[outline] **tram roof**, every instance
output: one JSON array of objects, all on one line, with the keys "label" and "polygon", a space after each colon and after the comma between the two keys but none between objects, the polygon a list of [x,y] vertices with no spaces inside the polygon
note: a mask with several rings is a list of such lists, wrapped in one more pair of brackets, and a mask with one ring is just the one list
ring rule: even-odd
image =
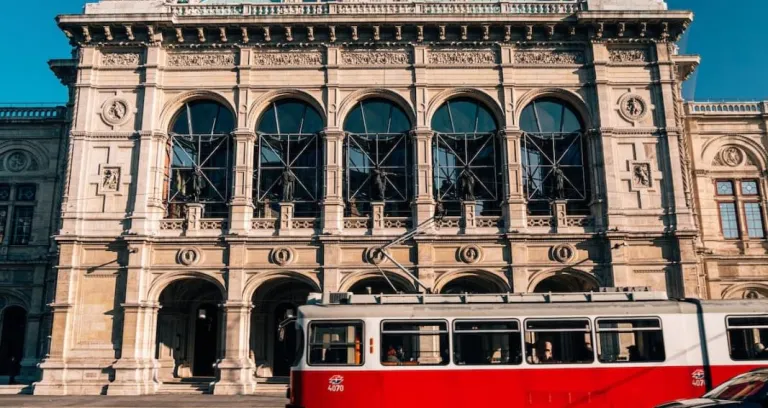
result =
[{"label": "tram roof", "polygon": [[655,300],[650,301],[565,302],[551,303],[438,303],[422,304],[418,303],[402,304],[308,304],[299,308],[299,317],[313,319],[350,319],[373,318],[408,319],[469,318],[547,317],[616,316],[653,316],[665,314],[698,314],[698,302],[705,313],[745,314],[764,313],[768,312],[768,300],[728,300],[708,301],[686,300]]}]

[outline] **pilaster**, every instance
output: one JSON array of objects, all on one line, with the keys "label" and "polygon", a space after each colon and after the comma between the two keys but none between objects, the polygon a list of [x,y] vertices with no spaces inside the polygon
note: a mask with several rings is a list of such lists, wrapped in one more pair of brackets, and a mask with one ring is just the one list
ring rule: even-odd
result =
[{"label": "pilaster", "polygon": [[326,129],[323,133],[324,147],[325,189],[322,204],[322,229],[325,234],[340,234],[343,228],[344,215],[343,184],[343,153],[344,133],[339,130]]},{"label": "pilaster", "polygon": [[506,231],[522,230],[527,227],[527,216],[526,199],[522,184],[522,164],[520,158],[520,141],[522,137],[522,131],[510,128],[504,130],[499,133],[503,150],[503,165],[504,195],[505,199],[503,208],[505,227]]},{"label": "pilaster", "polygon": [[233,134],[234,140],[234,146],[233,193],[230,205],[230,216],[229,229],[231,234],[246,234],[250,229],[251,220],[253,216],[253,209],[252,198],[254,166],[253,158],[254,146],[256,139],[256,135],[251,129],[237,129]]},{"label": "pilaster", "polygon": [[431,218],[434,214],[435,202],[433,198],[433,190],[432,147],[433,131],[427,128],[412,130],[414,163],[415,167],[414,171],[415,177],[413,178],[415,195],[414,204],[415,209],[414,214],[415,219],[412,225],[420,225]]},{"label": "pilaster", "polygon": [[224,317],[226,330],[225,341],[225,354],[223,359],[217,363],[216,367],[218,380],[213,384],[213,393],[217,395],[235,395],[252,394],[256,388],[256,383],[253,375],[255,367],[252,361],[248,358],[249,344],[251,306],[249,302],[238,300],[229,300],[224,305]]}]

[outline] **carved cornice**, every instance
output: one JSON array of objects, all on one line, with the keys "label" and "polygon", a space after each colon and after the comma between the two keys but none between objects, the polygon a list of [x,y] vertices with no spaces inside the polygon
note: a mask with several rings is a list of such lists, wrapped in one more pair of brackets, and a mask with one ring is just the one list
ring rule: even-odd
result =
[{"label": "carved cornice", "polygon": [[492,64],[496,64],[496,52],[490,49],[482,50],[445,49],[434,49],[429,51],[428,61],[430,64],[443,65],[471,65]]},{"label": "carved cornice", "polygon": [[252,64],[256,66],[278,66],[282,67],[301,66],[309,66],[322,65],[323,61],[323,53],[318,50],[313,50],[309,51],[260,51],[253,54]]},{"label": "carved cornice", "polygon": [[540,65],[579,65],[584,64],[585,60],[584,52],[576,50],[518,50],[515,55],[515,63],[519,64]]},{"label": "carved cornice", "polygon": [[363,65],[367,66],[374,65],[406,65],[410,63],[410,52],[406,50],[355,49],[342,52],[342,63],[346,65]]}]

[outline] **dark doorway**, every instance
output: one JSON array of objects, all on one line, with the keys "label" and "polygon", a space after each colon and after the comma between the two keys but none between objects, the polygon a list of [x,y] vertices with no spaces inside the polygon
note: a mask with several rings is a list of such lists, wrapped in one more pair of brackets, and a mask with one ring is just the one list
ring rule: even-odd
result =
[{"label": "dark doorway", "polygon": [[[277,334],[275,338],[273,354],[274,359],[273,372],[273,376],[286,376],[290,375],[290,368],[295,360],[297,343],[296,332],[291,325],[283,331],[282,338]],[[297,306],[290,303],[281,303],[276,307],[274,315],[274,323],[273,332],[278,333],[278,327],[281,322],[285,320],[288,311],[293,311],[294,315]]]},{"label": "dark doorway", "polygon": [[193,376],[214,376],[214,371],[213,364],[215,363],[217,355],[218,311],[216,307],[210,304],[206,304],[199,307],[196,312],[195,329],[194,361],[193,370]]},{"label": "dark doorway", "polygon": [[2,331],[0,335],[0,375],[9,377],[12,383],[14,378],[20,371],[20,363],[23,356],[23,352],[27,313],[24,309],[18,306],[12,306],[6,308],[3,313]]}]

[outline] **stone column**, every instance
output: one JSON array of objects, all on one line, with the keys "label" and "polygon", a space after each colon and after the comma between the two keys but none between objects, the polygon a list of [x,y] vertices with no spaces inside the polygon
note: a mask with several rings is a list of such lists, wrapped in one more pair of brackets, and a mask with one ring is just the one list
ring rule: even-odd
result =
[{"label": "stone column", "polygon": [[227,301],[224,305],[224,318],[226,331],[224,357],[217,365],[218,376],[219,380],[214,384],[213,393],[217,395],[235,395],[250,394],[254,392],[256,385],[253,374],[255,368],[248,357],[249,349],[249,325],[251,306],[249,302],[243,301]]},{"label": "stone column", "polygon": [[250,229],[251,220],[253,216],[253,208],[252,197],[254,162],[254,146],[256,139],[255,133],[249,129],[239,129],[234,132],[234,151],[232,157],[234,157],[234,165],[233,176],[234,184],[230,210],[229,230],[231,234],[246,234]]},{"label": "stone column", "polygon": [[524,197],[524,189],[522,183],[522,176],[523,172],[520,157],[520,141],[522,137],[522,132],[518,130],[509,128],[504,130],[499,133],[503,150],[504,202],[504,216],[505,228],[507,231],[522,230],[527,227],[526,197]]},{"label": "stone column", "polygon": [[432,142],[434,133],[431,129],[425,128],[421,128],[412,131],[413,143],[414,167],[413,188],[415,192],[414,205],[414,226],[420,225],[431,218],[434,214],[435,202],[433,196],[433,173]]},{"label": "stone column", "polygon": [[324,145],[324,164],[325,186],[324,197],[322,203],[322,228],[324,234],[340,234],[343,229],[344,215],[343,182],[343,151],[344,133],[339,130],[326,129],[323,133]]}]

